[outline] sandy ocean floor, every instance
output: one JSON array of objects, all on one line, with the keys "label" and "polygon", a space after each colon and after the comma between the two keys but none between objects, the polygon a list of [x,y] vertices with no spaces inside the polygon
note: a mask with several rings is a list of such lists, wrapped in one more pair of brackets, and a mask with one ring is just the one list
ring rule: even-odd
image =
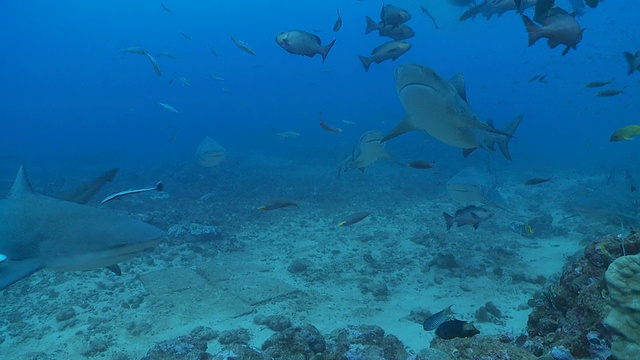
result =
[{"label": "sandy ocean floor", "polygon": [[[276,161],[272,165],[240,174],[224,168],[213,170],[190,168],[157,174],[165,179],[166,194],[146,194],[125,199],[110,206],[115,211],[153,223],[170,233],[165,243],[121,265],[123,275],[118,277],[107,270],[65,273],[42,271],[4,290],[0,297],[0,354],[11,359],[80,359],[85,358],[140,359],[156,342],[187,334],[199,324],[219,331],[245,327],[252,333],[251,345],[258,347],[274,332],[252,322],[255,315],[287,315],[295,325],[313,324],[324,334],[346,325],[375,324],[397,337],[414,352],[428,347],[434,334],[408,318],[412,310],[423,308],[435,313],[452,304],[457,318],[473,321],[482,334],[522,333],[531,310],[526,301],[561,269],[566,259],[580,249],[578,242],[590,233],[582,218],[567,219],[560,195],[575,187],[576,181],[556,174],[552,183],[526,189],[519,178],[510,179],[499,189],[507,199],[508,211],[493,208],[494,216],[476,230],[468,226],[446,230],[442,214],[463,207],[449,199],[444,184],[455,170],[434,173],[402,170],[387,164],[377,164],[365,174],[351,172],[338,179],[325,169],[301,167]],[[555,226],[567,229],[567,235],[528,239],[507,229],[511,221],[522,221],[543,212],[551,213]],[[492,322],[477,322],[475,310],[491,300],[503,314]],[[277,197],[298,201],[298,206],[266,212],[256,210],[257,206]],[[373,214],[360,223],[346,228],[335,226],[345,215],[364,209]],[[103,193],[134,185],[126,173]],[[222,347],[215,339],[208,344],[212,354]],[[285,180],[279,174],[292,174]]]}]

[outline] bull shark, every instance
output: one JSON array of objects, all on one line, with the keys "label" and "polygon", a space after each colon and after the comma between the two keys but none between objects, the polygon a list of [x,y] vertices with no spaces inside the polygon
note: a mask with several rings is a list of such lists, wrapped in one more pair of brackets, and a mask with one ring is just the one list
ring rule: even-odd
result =
[{"label": "bull shark", "polygon": [[70,201],[53,198],[37,193],[30,184],[24,169],[21,166],[6,199],[0,200],[0,283],[0,289],[4,289],[16,282],[42,269],[69,271],[87,270],[106,267],[115,272],[119,272],[118,263],[133,257],[136,253],[153,246],[163,238],[164,231],[146,223],[119,215],[109,210],[83,205],[104,183],[111,180],[113,173],[106,173],[86,187],[81,196],[76,195],[68,197]]},{"label": "bull shark", "polygon": [[479,121],[467,102],[463,74],[458,74],[448,81],[444,79],[430,68],[416,64],[405,64],[398,67],[395,72],[396,88],[407,115],[392,131],[381,139],[382,143],[410,131],[421,130],[446,144],[463,149],[463,155],[466,156],[479,147],[492,152],[496,143],[507,160],[511,158],[508,149],[508,143],[523,117],[519,116],[502,130],[496,129],[492,124]]},{"label": "bull shark", "polygon": [[400,163],[392,157],[385,149],[385,146],[380,141],[383,137],[383,133],[376,131],[366,131],[360,138],[357,148],[353,149],[352,154],[338,165],[340,171],[352,169],[357,169],[364,173],[365,169],[376,162],[381,158],[388,159],[397,163]]}]

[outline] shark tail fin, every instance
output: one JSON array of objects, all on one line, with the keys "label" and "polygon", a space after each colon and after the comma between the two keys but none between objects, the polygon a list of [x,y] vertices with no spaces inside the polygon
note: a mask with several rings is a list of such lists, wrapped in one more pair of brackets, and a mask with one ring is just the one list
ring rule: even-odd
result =
[{"label": "shark tail fin", "polygon": [[387,141],[403,134],[417,129],[415,127],[409,120],[409,117],[407,116],[388,134],[383,137],[380,141],[380,143],[383,143]]},{"label": "shark tail fin", "polygon": [[628,74],[632,74],[636,69],[636,56],[635,56],[629,52],[625,52],[623,53],[628,64],[629,65]]},{"label": "shark tail fin", "polygon": [[508,125],[503,128],[503,132],[510,135],[497,142],[499,148],[501,152],[507,160],[512,160],[509,150],[508,145],[510,140],[517,129],[520,123],[524,116],[523,114],[520,114],[511,121]]},{"label": "shark tail fin", "polygon": [[367,16],[365,17],[366,21],[366,27],[365,34],[368,34],[378,29],[378,25],[371,17]]},{"label": "shark tail fin", "polygon": [[526,30],[528,34],[528,46],[532,46],[536,41],[543,37],[544,33],[543,28],[535,24],[530,18],[523,14],[522,17]]},{"label": "shark tail fin", "polygon": [[371,60],[368,58],[364,56],[359,56],[359,58],[365,70],[365,72],[368,72],[369,69],[371,64]]},{"label": "shark tail fin", "polygon": [[335,39],[328,44],[328,45],[324,47],[321,54],[322,56],[322,62],[324,62],[329,52],[335,43],[336,41],[336,39]]},{"label": "shark tail fin", "polygon": [[453,225],[453,223],[454,217],[449,214],[445,212],[442,213],[446,223],[447,230],[450,230]]}]

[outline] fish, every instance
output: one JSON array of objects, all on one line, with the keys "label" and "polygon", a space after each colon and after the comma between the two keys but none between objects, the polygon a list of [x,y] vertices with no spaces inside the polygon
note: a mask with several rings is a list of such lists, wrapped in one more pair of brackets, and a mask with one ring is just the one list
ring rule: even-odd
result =
[{"label": "fish", "polygon": [[343,131],[341,128],[335,127],[332,126],[323,121],[322,116],[322,112],[320,112],[319,115],[319,124],[321,127],[323,129],[327,131],[335,134],[339,134],[343,132]]},{"label": "fish", "polygon": [[370,57],[358,56],[366,72],[369,70],[371,63],[376,63],[378,64],[386,60],[390,60],[394,61],[401,56],[411,49],[411,44],[403,41],[393,40],[395,41],[390,41],[379,46],[374,49]]},{"label": "fish", "polygon": [[159,243],[166,233],[154,226],[115,213],[108,209],[93,207],[71,201],[59,200],[36,192],[30,184],[25,169],[21,166],[6,199],[0,200],[0,213],[2,217],[2,226],[0,226],[0,252],[5,258],[0,267],[0,289],[6,288],[18,281],[42,269],[50,269],[64,271],[77,271],[108,267],[112,270],[118,270],[117,264],[130,258],[144,250],[152,247]]},{"label": "fish", "polygon": [[564,10],[558,7],[553,7],[545,17],[538,21],[543,25],[538,27],[527,15],[522,15],[522,19],[528,34],[528,46],[533,46],[540,38],[548,38],[548,47],[554,48],[561,44],[566,46],[561,55],[566,55],[570,49],[576,49],[578,43],[582,40],[584,31],[575,19]]},{"label": "fish", "polygon": [[166,12],[173,13],[173,12],[169,7],[168,8],[164,2],[160,2],[161,6]]},{"label": "fish", "polygon": [[542,77],[542,74],[537,74],[539,75],[535,75],[528,80],[529,83],[530,81],[530,83],[535,81]]},{"label": "fish", "polygon": [[220,82],[224,82],[225,80],[226,79],[220,76],[210,76],[212,80],[214,80]]},{"label": "fish", "polygon": [[357,223],[363,220],[370,215],[370,212],[366,211],[361,211],[348,215],[344,220],[339,222],[337,226],[342,227],[347,227]]},{"label": "fish", "polygon": [[158,76],[162,76],[162,73],[160,68],[156,60],[153,56],[148,53],[146,53],[146,55],[151,63],[155,71]]},{"label": "fish", "polygon": [[599,91],[595,93],[595,96],[600,97],[609,97],[616,96],[623,93],[624,91],[624,89],[609,89],[605,90]]},{"label": "fish", "polygon": [[333,32],[338,32],[342,26],[342,19],[339,12],[339,9],[336,10],[337,14],[337,18],[333,26]]},{"label": "fish", "polygon": [[399,26],[395,27],[391,25],[387,25],[381,22],[377,23],[372,19],[366,15],[366,24],[365,35],[377,30],[380,37],[387,37],[391,38],[395,40],[405,40],[414,36],[415,34],[412,28],[404,24]]},{"label": "fish", "polygon": [[291,139],[299,137],[300,135],[299,133],[291,131],[285,131],[287,132],[277,133],[276,132],[276,136],[277,136],[281,139]]},{"label": "fish", "polygon": [[207,136],[206,136],[204,140],[200,143],[196,151],[196,156],[197,162],[200,166],[207,167],[214,167],[219,165],[226,160],[226,149],[219,144],[219,143]]},{"label": "fish", "polygon": [[541,184],[552,180],[553,176],[552,176],[548,178],[533,178],[525,181],[524,184],[528,186]]},{"label": "fish", "polygon": [[479,4],[475,5],[464,11],[458,20],[463,21],[472,18],[480,14],[486,19],[489,20],[494,15],[500,16],[506,12],[511,11],[516,11],[520,13],[529,8],[535,6],[536,0],[484,0]]},{"label": "fish", "polygon": [[390,25],[394,27],[397,27],[406,22],[410,20],[412,16],[407,10],[394,6],[390,4],[382,5],[380,16],[381,22],[386,25]]},{"label": "fish", "polygon": [[211,54],[216,57],[218,57],[218,55],[216,51],[213,47],[209,47],[208,49]]},{"label": "fish", "polygon": [[318,54],[322,56],[322,62],[324,62],[329,52],[335,43],[336,39],[332,40],[328,45],[324,46],[321,44],[321,40],[318,36],[302,30],[292,30],[280,33],[276,38],[276,42],[286,51],[291,54],[306,56],[311,58]]},{"label": "fish", "polygon": [[119,192],[108,196],[101,201],[100,204],[104,204],[110,201],[124,196],[136,194],[146,192],[155,191],[162,192],[164,187],[162,182],[158,182],[155,186],[147,188],[136,189],[132,189]]},{"label": "fish", "polygon": [[629,67],[628,69],[628,73],[629,75],[633,74],[634,71],[640,71],[640,50],[639,50],[634,53],[636,54],[632,54],[629,52],[623,52],[623,56],[624,55]]},{"label": "fish", "polygon": [[278,200],[274,200],[264,205],[257,207],[257,210],[267,211],[279,209],[292,206],[297,206],[297,203],[294,202],[289,200],[279,199]]},{"label": "fish", "polygon": [[177,59],[177,56],[174,55],[168,52],[164,51],[155,55],[156,58],[163,57],[165,57],[171,59]]},{"label": "fish", "polygon": [[550,16],[555,5],[555,0],[537,0],[534,9],[534,15],[533,20],[537,22],[543,22],[546,17]]},{"label": "fish", "polygon": [[73,191],[66,194],[59,199],[73,202],[80,204],[87,204],[92,197],[108,182],[112,182],[119,170],[118,168],[114,168],[104,173],[95,179],[77,188]]},{"label": "fish", "polygon": [[174,107],[170,105],[165,103],[159,102],[158,104],[163,108],[169,111],[177,114],[179,113]]},{"label": "fish", "polygon": [[430,169],[434,167],[435,161],[431,163],[428,162],[423,160],[415,160],[408,163],[407,162],[407,166],[416,169]]},{"label": "fish", "polygon": [[343,171],[347,171],[351,169],[357,169],[364,173],[366,168],[374,164],[380,159],[386,159],[397,162],[385,149],[385,145],[379,142],[383,135],[380,131],[368,131],[361,135],[358,145],[352,150],[352,154],[338,164],[339,174]]},{"label": "fish", "polygon": [[586,11],[585,8],[585,4],[584,0],[571,0],[572,10],[572,14],[575,16],[580,16],[584,15]]},{"label": "fish", "polygon": [[530,225],[516,222],[512,222],[508,226],[510,230],[524,237],[530,237],[530,238],[534,236],[534,231]]},{"label": "fish", "polygon": [[256,52],[250,48],[247,44],[242,41],[237,39],[233,37],[231,37],[232,42],[239,48],[246,53],[251,55],[256,56]]},{"label": "fish", "polygon": [[454,223],[459,227],[467,225],[471,225],[474,229],[478,228],[480,223],[485,221],[491,218],[494,214],[487,210],[473,205],[471,205],[464,208],[458,210],[452,215],[445,212],[442,213],[446,224],[447,230],[450,230]]},{"label": "fish", "polygon": [[132,53],[130,54],[146,55],[147,53],[147,51],[141,46],[133,46],[125,48],[119,50],[123,52],[123,54]]},{"label": "fish", "polygon": [[585,88],[597,88],[602,87],[608,85],[614,81],[614,79],[610,79],[612,80],[604,81],[595,81],[589,82],[585,84],[584,85]]},{"label": "fish", "polygon": [[[504,131],[497,129],[491,125],[480,121],[467,102],[464,78],[462,74],[458,74],[448,81],[444,79],[432,69],[418,64],[405,64],[399,66],[395,71],[395,81],[398,94],[407,114],[399,124],[380,141],[385,142],[408,132],[416,130],[423,131],[445,144],[463,149],[463,154],[467,155],[478,147],[491,151],[494,144],[498,144],[501,150],[508,150],[508,141],[511,139],[519,121],[515,119]],[[504,156],[509,159],[508,151],[503,151]]]},{"label": "fish", "polygon": [[475,167],[469,167],[464,169],[447,181],[446,188],[447,191],[455,201],[465,204],[469,204],[477,202],[490,206],[500,207],[505,201],[497,189],[497,182],[496,178],[486,171]]},{"label": "fish", "polygon": [[444,322],[436,329],[436,335],[440,338],[446,340],[456,338],[467,338],[472,337],[480,333],[473,324],[463,321],[455,319]]},{"label": "fish", "polygon": [[628,125],[617,130],[612,134],[610,138],[610,142],[626,141],[631,140],[640,133],[640,125],[636,125],[632,124],[633,125]]},{"label": "fish", "polygon": [[431,331],[436,329],[443,323],[453,318],[454,313],[451,309],[452,305],[451,305],[446,308],[430,316],[424,320],[423,325],[423,329],[426,331]]},{"label": "fish", "polygon": [[[437,24],[435,19],[424,6],[420,6],[422,13],[429,17],[433,23],[436,30],[440,29],[439,28]],[[473,0],[474,5],[475,4],[475,0]]]},{"label": "fish", "polygon": [[192,40],[193,39],[192,36],[184,32],[180,31],[180,33],[184,38],[188,40]]}]

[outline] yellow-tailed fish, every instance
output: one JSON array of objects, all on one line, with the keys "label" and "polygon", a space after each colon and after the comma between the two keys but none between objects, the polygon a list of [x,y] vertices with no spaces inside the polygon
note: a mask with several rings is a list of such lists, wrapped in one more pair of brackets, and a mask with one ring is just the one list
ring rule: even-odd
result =
[{"label": "yellow-tailed fish", "polygon": [[357,223],[363,220],[370,215],[370,212],[366,211],[361,211],[352,214],[348,216],[342,221],[338,223],[338,226],[345,227],[347,227]]},{"label": "yellow-tailed fish", "polygon": [[633,125],[633,124],[621,128],[617,130],[611,135],[610,140],[612,142],[624,141],[631,140],[640,133],[640,125]]}]

